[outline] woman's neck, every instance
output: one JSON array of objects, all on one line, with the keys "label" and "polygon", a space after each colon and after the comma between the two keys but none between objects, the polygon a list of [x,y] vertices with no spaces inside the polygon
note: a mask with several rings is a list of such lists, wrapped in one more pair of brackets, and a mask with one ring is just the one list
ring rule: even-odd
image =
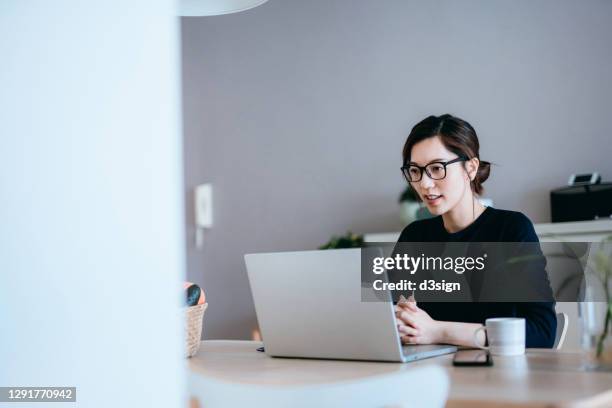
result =
[{"label": "woman's neck", "polygon": [[443,222],[445,230],[450,233],[454,233],[463,230],[471,224],[484,212],[485,208],[475,197],[473,193],[469,190],[462,198],[456,206],[442,215]]}]

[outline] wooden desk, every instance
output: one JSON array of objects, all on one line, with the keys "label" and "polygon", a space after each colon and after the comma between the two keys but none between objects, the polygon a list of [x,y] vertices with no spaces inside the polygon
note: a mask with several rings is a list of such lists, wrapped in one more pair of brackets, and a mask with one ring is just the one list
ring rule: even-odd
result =
[{"label": "wooden desk", "polygon": [[494,367],[452,367],[452,354],[405,364],[367,362],[272,358],[256,350],[262,343],[250,341],[203,341],[198,354],[189,360],[190,376],[205,376],[224,381],[249,384],[301,385],[326,383],[359,378],[409,369],[414,366],[437,364],[445,368],[449,374],[451,386],[447,407],[481,407],[485,406],[504,407],[526,406],[534,407],[612,407],[612,372],[586,372],[581,370],[581,357],[579,353],[537,349],[529,349],[524,357],[494,357]]}]

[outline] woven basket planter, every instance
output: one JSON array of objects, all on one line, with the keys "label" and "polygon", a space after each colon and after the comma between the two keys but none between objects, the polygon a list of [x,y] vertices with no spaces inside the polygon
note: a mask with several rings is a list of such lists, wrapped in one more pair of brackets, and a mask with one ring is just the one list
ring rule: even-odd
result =
[{"label": "woven basket planter", "polygon": [[207,309],[208,303],[197,305],[186,308],[186,357],[191,357],[195,355],[200,347],[203,323],[203,318],[205,310]]}]

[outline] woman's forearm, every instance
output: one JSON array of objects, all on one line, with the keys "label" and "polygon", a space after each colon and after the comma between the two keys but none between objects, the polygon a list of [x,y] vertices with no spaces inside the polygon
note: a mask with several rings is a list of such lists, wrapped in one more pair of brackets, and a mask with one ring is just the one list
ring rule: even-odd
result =
[{"label": "woman's forearm", "polygon": [[[457,345],[462,346],[473,347],[477,346],[474,342],[474,334],[478,328],[482,327],[482,324],[472,323],[453,322],[445,321],[440,321],[441,333],[441,343]],[[479,331],[476,340],[478,346],[484,346],[486,339],[484,331]]]}]

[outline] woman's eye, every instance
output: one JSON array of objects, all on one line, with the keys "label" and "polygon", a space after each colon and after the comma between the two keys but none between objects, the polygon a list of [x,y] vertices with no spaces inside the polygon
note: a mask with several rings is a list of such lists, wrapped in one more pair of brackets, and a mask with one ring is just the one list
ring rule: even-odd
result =
[{"label": "woman's eye", "polygon": [[420,170],[418,168],[412,167],[409,170],[410,175],[418,177],[420,174]]},{"label": "woman's eye", "polygon": [[436,164],[429,166],[429,169],[433,174],[438,173],[438,174],[443,172],[444,169],[442,165]]}]

